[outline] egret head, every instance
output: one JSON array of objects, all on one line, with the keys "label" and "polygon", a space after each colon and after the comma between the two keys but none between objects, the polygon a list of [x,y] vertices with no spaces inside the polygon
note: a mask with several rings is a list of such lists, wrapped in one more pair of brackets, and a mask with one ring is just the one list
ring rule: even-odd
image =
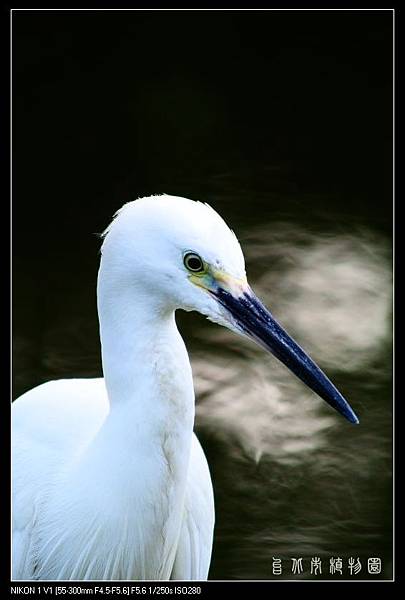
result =
[{"label": "egret head", "polygon": [[156,312],[162,313],[180,308],[188,311],[196,310],[216,322],[252,339],[275,356],[306,384],[351,422],[357,423],[358,419],[347,402],[314,362],[283,329],[251,290],[246,278],[244,257],[238,240],[222,218],[208,205],[183,198],[163,195],[139,199],[124,205],[106,231],[102,251],[103,258],[114,277],[117,287],[153,305]]}]

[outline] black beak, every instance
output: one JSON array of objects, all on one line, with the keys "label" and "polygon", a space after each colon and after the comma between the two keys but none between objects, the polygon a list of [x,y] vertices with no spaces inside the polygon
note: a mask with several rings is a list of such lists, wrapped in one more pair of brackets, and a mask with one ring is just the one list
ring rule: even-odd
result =
[{"label": "black beak", "polygon": [[359,420],[348,403],[333,384],[316,364],[276,321],[270,312],[260,301],[249,287],[240,297],[235,297],[224,289],[218,287],[213,294],[221,305],[229,312],[232,317],[234,324],[241,332],[257,342],[261,346],[269,351],[293,372],[297,377],[322,398],[332,407],[353,423],[358,424]]}]

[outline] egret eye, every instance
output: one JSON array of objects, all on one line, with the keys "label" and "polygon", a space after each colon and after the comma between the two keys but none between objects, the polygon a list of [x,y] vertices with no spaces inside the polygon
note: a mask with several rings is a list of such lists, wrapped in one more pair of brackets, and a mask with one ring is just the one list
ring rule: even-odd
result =
[{"label": "egret eye", "polygon": [[199,255],[190,252],[185,254],[183,261],[185,266],[189,271],[194,272],[203,272],[204,270],[204,265],[202,260]]}]

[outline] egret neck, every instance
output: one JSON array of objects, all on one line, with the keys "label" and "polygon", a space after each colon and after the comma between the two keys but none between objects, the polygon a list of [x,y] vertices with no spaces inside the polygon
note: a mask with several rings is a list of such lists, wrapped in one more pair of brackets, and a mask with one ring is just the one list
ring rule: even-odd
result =
[{"label": "egret neck", "polygon": [[[183,514],[194,418],[194,395],[190,365],[185,346],[176,326],[173,307],[164,307],[156,298],[138,293],[136,283],[126,287],[102,257],[98,281],[98,305],[103,368],[110,406],[110,411],[103,425],[95,437],[84,450],[69,474],[67,482],[77,501],[77,522],[85,522],[85,515],[93,524],[94,531],[100,530],[100,537],[94,536],[93,545],[103,552],[108,565],[110,553],[119,552],[119,572],[107,572],[105,578],[152,579],[168,579],[172,570]],[[111,540],[119,540],[118,548],[113,547]],[[108,535],[112,528],[117,535]]]}]

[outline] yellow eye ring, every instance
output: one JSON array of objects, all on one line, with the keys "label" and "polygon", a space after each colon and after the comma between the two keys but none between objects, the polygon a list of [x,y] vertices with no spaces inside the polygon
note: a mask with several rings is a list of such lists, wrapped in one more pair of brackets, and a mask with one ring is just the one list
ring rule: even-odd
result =
[{"label": "yellow eye ring", "polygon": [[188,252],[184,255],[183,260],[184,266],[191,272],[196,273],[200,273],[204,271],[204,265],[203,261],[199,255],[192,252]]}]

